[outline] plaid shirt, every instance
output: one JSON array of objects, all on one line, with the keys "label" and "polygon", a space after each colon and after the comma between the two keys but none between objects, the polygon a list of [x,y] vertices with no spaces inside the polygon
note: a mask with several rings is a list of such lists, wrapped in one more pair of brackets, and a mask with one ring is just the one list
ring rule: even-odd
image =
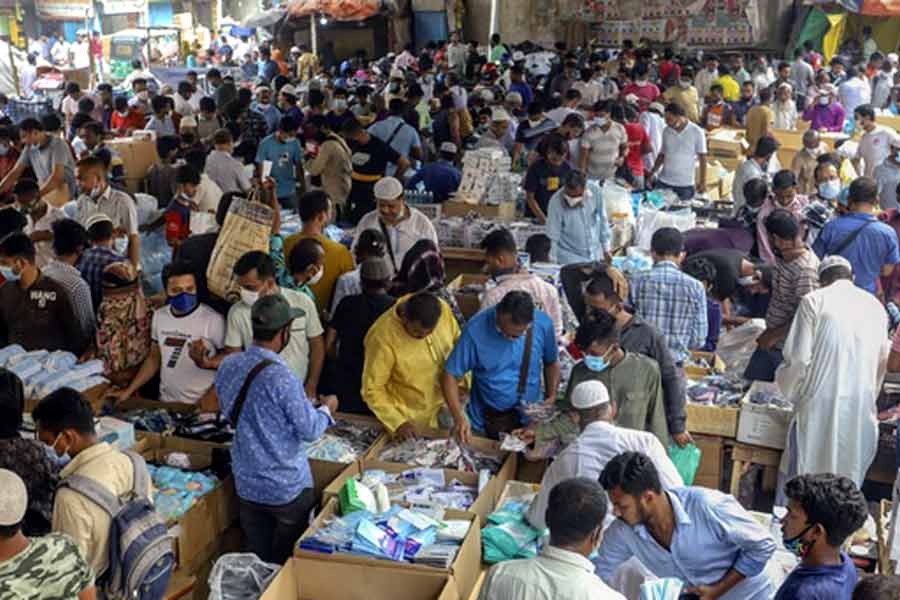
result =
[{"label": "plaid shirt", "polygon": [[89,286],[93,309],[98,311],[102,298],[102,273],[105,267],[115,262],[126,262],[129,260],[118,254],[109,248],[101,246],[96,246],[86,250],[83,254],[77,266],[82,276]]},{"label": "plaid shirt", "polygon": [[83,332],[88,339],[93,337],[95,326],[95,316],[89,286],[82,277],[78,269],[58,260],[54,260],[41,271],[44,275],[58,282],[66,291]]},{"label": "plaid shirt", "polygon": [[639,316],[656,327],[666,338],[668,346],[677,362],[683,362],[690,357],[690,349],[704,346],[708,328],[706,294],[701,282],[685,274],[671,261],[662,261],[655,264],[649,273],[637,279],[631,287],[631,303]]}]

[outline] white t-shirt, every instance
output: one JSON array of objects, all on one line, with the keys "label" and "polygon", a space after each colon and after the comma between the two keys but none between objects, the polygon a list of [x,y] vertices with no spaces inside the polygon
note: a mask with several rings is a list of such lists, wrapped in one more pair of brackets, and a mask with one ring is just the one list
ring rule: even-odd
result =
[{"label": "white t-shirt", "polygon": [[875,129],[864,134],[859,141],[856,158],[864,160],[864,176],[873,178],[875,169],[880,164],[890,155],[891,145],[898,134],[882,126],[876,125]]},{"label": "white t-shirt", "polygon": [[661,152],[665,157],[659,178],[661,182],[671,186],[682,187],[695,186],[695,166],[698,155],[707,153],[706,137],[704,131],[696,124],[689,121],[681,132],[667,126],[663,132]]},{"label": "white t-shirt", "polygon": [[187,315],[179,317],[172,314],[170,306],[166,306],[155,311],[152,320],[151,337],[154,342],[158,343],[161,355],[160,390],[160,400],[166,402],[180,402],[190,404],[196,404],[213,383],[216,371],[198,367],[189,355],[189,344],[196,340],[205,340],[217,350],[223,349],[225,336],[225,321],[219,313],[204,304],[200,304],[194,311]]},{"label": "white t-shirt", "polygon": [[[287,347],[281,354],[288,366],[300,380],[305,382],[308,371],[310,348],[308,339],[323,335],[323,330],[315,304],[309,296],[302,292],[281,288],[279,293],[286,299],[290,306],[302,309],[306,314],[302,317],[295,319],[292,324],[291,338]],[[227,332],[225,339],[225,345],[230,348],[249,348],[253,339],[251,319],[251,308],[242,302],[237,302],[229,309]]]},{"label": "white t-shirt", "polygon": [[205,212],[216,212],[222,197],[223,193],[221,189],[206,173],[202,173],[200,185],[197,187],[197,191],[194,200],[197,204],[200,211]]},{"label": "white t-shirt", "polygon": [[[42,231],[52,231],[52,226],[55,222],[66,218],[66,215],[61,208],[53,207],[48,205],[47,211],[38,221],[34,222],[31,215],[27,216],[27,222],[24,232],[29,235],[35,232]],[[52,246],[52,241],[43,241],[35,244],[36,248],[36,264],[38,268],[43,268],[51,261],[55,258]]]}]

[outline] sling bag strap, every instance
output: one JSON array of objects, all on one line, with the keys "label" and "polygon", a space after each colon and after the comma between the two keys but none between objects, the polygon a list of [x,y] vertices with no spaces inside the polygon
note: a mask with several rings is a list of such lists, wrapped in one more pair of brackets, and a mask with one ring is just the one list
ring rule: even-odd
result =
[{"label": "sling bag strap", "polygon": [[385,237],[387,249],[395,275],[399,273],[399,267],[396,262],[395,255],[391,238],[388,232],[386,227],[381,218],[378,218],[379,227],[384,237]]},{"label": "sling bag strap", "polygon": [[522,361],[520,368],[519,377],[517,388],[517,401],[521,402],[524,396],[526,389],[530,366],[530,360],[532,351],[533,333],[533,324],[529,328],[526,335]]},{"label": "sling bag strap", "polygon": [[240,390],[233,408],[229,419],[232,428],[236,430],[248,393],[250,386],[259,373],[274,362],[272,360],[265,359],[255,365],[248,374]]},{"label": "sling bag strap", "polygon": [[838,255],[850,246],[864,229],[877,221],[873,220],[867,222],[849,234],[839,245],[839,246],[828,254]]},{"label": "sling bag strap", "polygon": [[397,125],[391,134],[384,143],[388,146],[390,146],[395,137],[406,123],[401,120],[401,123]]}]

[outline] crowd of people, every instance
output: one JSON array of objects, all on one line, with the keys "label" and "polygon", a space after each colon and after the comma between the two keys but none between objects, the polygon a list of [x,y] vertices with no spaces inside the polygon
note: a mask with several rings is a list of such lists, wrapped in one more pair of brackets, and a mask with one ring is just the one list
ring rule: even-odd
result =
[{"label": "crowd of people", "polygon": [[[545,73],[537,74],[525,51],[494,36],[486,54],[453,33],[450,40],[371,60],[361,51],[341,62],[330,47],[315,55],[304,45],[285,50],[223,38],[205,52],[177,86],[163,85],[138,61],[120,91],[105,82],[89,91],[70,81],[58,113],[0,123],[0,344],[102,359],[113,404],[138,396],[220,413],[233,428],[232,463],[247,549],[268,562],[284,563],[318,499],[304,448],[333,424],[336,410],[373,415],[391,435],[408,440],[440,426],[465,445],[474,437],[529,436],[528,406],[558,403],[573,414],[581,434],[551,464],[527,520],[551,535],[539,558],[497,565],[487,577],[481,598],[621,598],[608,586],[613,572],[634,557],[657,577],[678,577],[700,599],[900,598],[897,578],[858,578],[843,545],[869,516],[861,488],[878,446],[876,403],[886,371],[900,371],[900,333],[890,342],[900,248],[900,135],[876,122],[881,111],[896,114],[900,77],[896,55],[837,56],[827,65],[809,43],[773,69],[763,55],[686,56],[629,43],[617,50],[554,48]],[[132,492],[146,467],[97,438],[91,407],[80,393],[64,388],[42,399],[32,413],[38,440],[20,438],[25,391],[17,375],[2,369],[0,380],[0,598],[96,597],[95,582],[109,579],[110,516],[65,483],[73,477],[92,480],[117,497]],[[778,485],[778,503],[788,510],[779,543],[734,498],[713,490],[685,485],[665,448],[692,444],[685,412],[685,368],[694,350],[715,351],[720,335],[755,318],[766,322],[743,377],[775,383],[795,406]],[[481,241],[489,281],[476,315],[464,315],[450,289],[435,225],[406,198],[410,190],[429,192],[436,203],[447,202],[460,186],[462,155],[474,149],[499,149],[523,175],[524,214],[546,228],[521,247],[510,228],[497,227]],[[714,228],[658,228],[650,240],[651,269],[635,276],[611,266],[616,253],[602,186],[610,180],[634,191],[662,190],[682,202],[706,193],[707,131],[742,127],[748,150],[734,177],[734,212]],[[264,203],[273,218],[266,249],[244,252],[232,265],[237,291],[231,302],[211,292],[206,272],[215,248],[227,243],[227,217],[250,200]],[[159,294],[144,294],[142,235],[162,229],[172,251]],[[158,157],[146,173],[127,172],[121,156],[105,142],[152,130]],[[801,561],[777,592],[763,571],[780,542]],[[776,132],[805,124],[804,148],[789,165],[778,165]],[[140,223],[133,186],[155,199],[160,218]],[[529,263],[558,264],[562,291],[529,269]],[[331,239],[328,226],[336,223],[352,231],[352,244]],[[281,214],[299,216],[299,232],[281,235]],[[577,360],[562,386],[561,347]],[[847,133],[830,152],[821,141],[824,133]],[[219,225],[197,232],[198,213]],[[54,52],[48,41],[34,51]]]}]

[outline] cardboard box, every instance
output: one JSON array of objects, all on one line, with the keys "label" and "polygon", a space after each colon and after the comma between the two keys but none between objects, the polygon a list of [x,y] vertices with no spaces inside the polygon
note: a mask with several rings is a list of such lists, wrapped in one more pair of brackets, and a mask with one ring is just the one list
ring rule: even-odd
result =
[{"label": "cardboard box", "polygon": [[711,406],[686,402],[687,430],[693,434],[698,433],[725,437],[734,439],[737,435],[740,409],[736,407],[729,407]]},{"label": "cardboard box", "polygon": [[[719,173],[722,167],[721,163],[715,160],[707,160],[706,179],[706,184],[707,190],[718,188],[720,177]],[[700,181],[700,173],[699,164],[695,168],[695,181]]]},{"label": "cardboard box", "polygon": [[688,379],[698,380],[708,375],[725,372],[726,366],[723,360],[714,353],[710,352],[696,351],[691,351],[691,358],[696,361],[703,360],[712,367],[707,368],[689,364],[684,365],[684,370],[685,374]]},{"label": "cardboard box", "polygon": [[119,155],[122,161],[128,191],[132,193],[138,192],[150,166],[159,161],[155,141],[130,137],[107,140],[105,145]]},{"label": "cardboard box", "polygon": [[[109,384],[101,384],[88,389],[82,395],[92,407],[95,415],[101,414],[105,406],[105,397],[110,387]],[[33,411],[41,399],[37,397],[31,397],[26,399],[24,408],[24,412],[29,413]]]},{"label": "cardboard box", "polygon": [[486,569],[482,569],[478,577],[471,593],[468,598],[468,600],[479,600],[481,590],[485,582],[486,577],[489,569],[484,568]]},{"label": "cardboard box", "polygon": [[[451,574],[456,583],[460,600],[467,599],[473,589],[481,568],[481,538],[480,521],[477,515],[467,512],[448,510],[445,514],[445,519],[468,520],[472,522],[468,532],[449,571],[427,566],[396,562],[348,554],[327,554],[327,561],[331,563],[341,563],[360,566],[364,568],[387,566],[396,570],[421,572],[426,573]],[[309,537],[329,520],[339,515],[339,507],[337,498],[330,498],[313,523],[299,540]],[[321,553],[300,549],[299,544],[295,546],[294,557],[321,560],[326,556]]]},{"label": "cardboard box", "polygon": [[754,381],[750,388],[742,401],[736,439],[740,442],[780,450],[785,448],[789,425],[793,415],[792,411],[785,410],[772,406],[749,403],[750,396],[756,391],[767,388],[773,388],[775,384],[767,382]]},{"label": "cardboard box", "polygon": [[707,144],[708,154],[710,158],[721,159],[740,159],[744,157],[749,150],[749,145],[746,139],[744,130],[740,129],[718,129],[708,133],[707,140]]},{"label": "cardboard box", "polygon": [[483,286],[488,280],[488,276],[481,274],[460,274],[447,285],[447,289],[453,294],[459,307],[466,319],[470,318],[480,310],[481,301],[479,294],[459,291],[463,288],[470,285],[479,285]]},{"label": "cardboard box", "polygon": [[896,131],[900,132],[900,116],[896,116],[891,114],[880,114],[876,116],[876,123],[880,124],[893,129]]},{"label": "cardboard box", "polygon": [[442,204],[442,216],[450,217],[457,216],[464,216],[473,211],[483,218],[485,218],[509,221],[516,219],[516,204],[513,202],[506,202],[498,205],[478,204],[473,204],[466,202],[449,199]]},{"label": "cardboard box", "polygon": [[444,573],[424,572],[400,568],[390,565],[360,565],[316,558],[290,558],[259,600],[457,600],[460,596],[454,578]]},{"label": "cardboard box", "polygon": [[480,249],[453,247],[443,247],[441,250],[444,260],[445,266],[445,277],[447,281],[451,281],[461,274],[476,274],[483,275],[483,269],[485,262],[485,256],[484,251]]},{"label": "cardboard box", "polygon": [[[349,463],[341,463],[330,461],[314,459],[309,459],[310,468],[314,481],[316,498],[321,498],[325,488],[346,469]],[[338,412],[334,416],[336,420],[340,419],[353,422],[358,424],[376,429],[383,435],[384,427],[375,417]],[[368,457],[368,452],[366,452],[360,459],[364,459]],[[379,438],[376,439],[373,445],[378,442]]]},{"label": "cardboard box", "polygon": [[540,485],[535,483],[516,481],[507,481],[504,486],[496,505],[499,509],[509,498],[522,497],[532,494],[537,494],[540,489]]},{"label": "cardboard box", "polygon": [[529,460],[523,456],[519,456],[517,461],[518,463],[518,468],[515,475],[515,480],[517,481],[536,484],[541,482],[550,462],[550,459],[533,460]]},{"label": "cardboard box", "polygon": [[701,451],[701,461],[694,480],[693,485],[715,489],[721,489],[724,464],[724,439],[717,436],[708,436],[694,435],[694,442]]}]

